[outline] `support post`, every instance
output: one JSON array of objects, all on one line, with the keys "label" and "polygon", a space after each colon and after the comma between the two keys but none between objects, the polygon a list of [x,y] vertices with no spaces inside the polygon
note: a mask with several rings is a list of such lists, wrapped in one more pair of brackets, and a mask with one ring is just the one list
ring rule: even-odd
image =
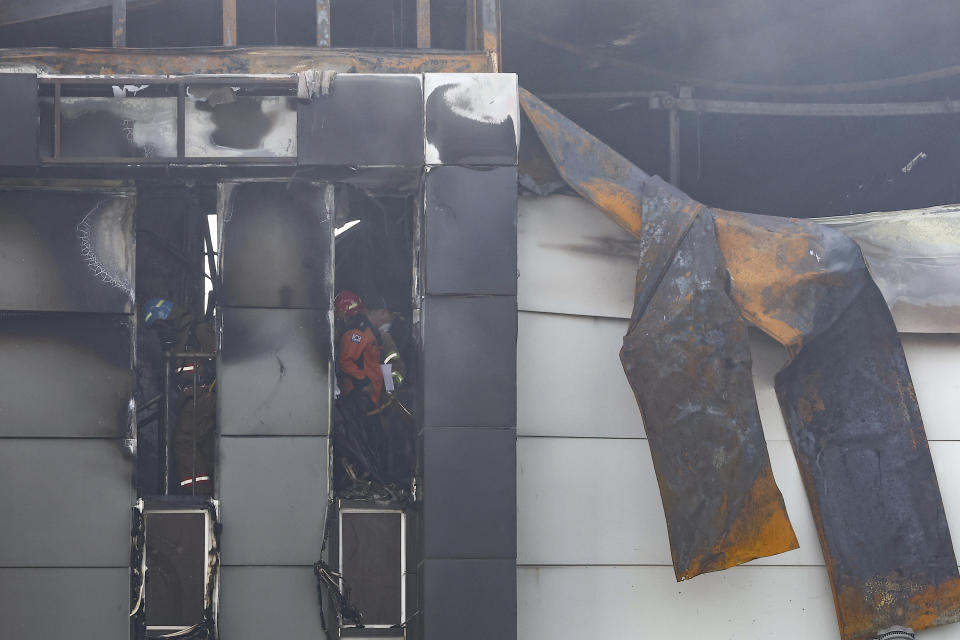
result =
[{"label": "support post", "polygon": [[330,0],[316,0],[316,43],[318,47],[331,47],[331,23]]},{"label": "support post", "polygon": [[500,14],[500,0],[477,0],[476,12],[478,45],[481,50],[488,52],[493,58],[496,73],[501,70],[501,61],[502,57],[501,44],[502,37]]},{"label": "support post", "polygon": [[679,110],[675,108],[670,108],[669,113],[669,182],[675,186],[679,186],[679,173],[680,151],[679,146],[680,142],[679,138],[680,134],[679,115]]},{"label": "support post", "polygon": [[237,0],[222,0],[222,17],[223,45],[229,47],[233,47],[237,46]]},{"label": "support post", "polygon": [[465,49],[469,51],[475,51],[479,49],[478,38],[478,12],[477,4],[478,0],[466,0],[466,18]]},{"label": "support post", "polygon": [[423,49],[427,49],[431,48],[431,4],[430,0],[417,0],[417,47]]},{"label": "support post", "polygon": [[127,0],[112,0],[112,46],[116,48],[118,47],[122,48],[127,46],[126,29],[127,5]]}]

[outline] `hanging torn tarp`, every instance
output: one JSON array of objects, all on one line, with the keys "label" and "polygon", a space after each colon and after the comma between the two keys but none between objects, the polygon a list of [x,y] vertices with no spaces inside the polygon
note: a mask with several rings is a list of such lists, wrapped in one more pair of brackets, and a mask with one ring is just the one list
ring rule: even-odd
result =
[{"label": "hanging torn tarp", "polygon": [[676,574],[680,580],[795,548],[797,544],[771,473],[757,410],[745,329],[752,323],[786,346],[792,360],[776,379],[778,395],[814,514],[833,590],[843,640],[862,640],[896,624],[919,629],[960,620],[960,581],[939,490],[910,376],[893,320],[855,242],[837,230],[808,221],[708,209],[657,178],[649,176],[532,95],[522,91],[521,104],[561,175],[571,186],[639,239],[639,266],[634,309],[620,357],[644,419],[664,506]]}]

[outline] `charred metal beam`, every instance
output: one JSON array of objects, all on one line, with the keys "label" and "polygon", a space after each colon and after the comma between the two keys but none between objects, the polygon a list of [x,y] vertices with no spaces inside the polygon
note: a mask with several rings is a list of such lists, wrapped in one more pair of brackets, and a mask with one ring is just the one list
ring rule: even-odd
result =
[{"label": "charred metal beam", "polygon": [[689,97],[674,98],[654,95],[650,97],[649,103],[650,109],[666,109],[697,113],[768,116],[817,117],[891,117],[955,114],[960,113],[960,100],[947,99],[938,101],[889,103],[790,103],[735,101],[696,99]]},{"label": "charred metal beam", "polygon": [[633,214],[640,240],[640,260],[635,307],[620,357],[641,409],[663,499],[676,575],[679,580],[789,548],[794,541],[778,490],[771,477],[757,411],[746,339],[747,323],[755,325],[787,347],[791,362],[777,375],[776,388],[812,508],[833,591],[843,640],[865,640],[894,624],[919,629],[960,620],[960,578],[935,473],[905,357],[890,312],[854,241],[842,233],[814,222],[707,209],[675,189],[669,190],[526,92],[521,103],[562,176],[577,191],[622,224],[625,210]]},{"label": "charred metal beam", "polygon": [[[106,9],[111,7],[114,0],[6,0],[0,4],[0,26],[27,22],[98,9]],[[157,0],[131,0],[130,4],[144,5],[157,2]]]},{"label": "charred metal beam", "polygon": [[431,47],[431,4],[430,0],[417,0],[417,47],[422,49]]},{"label": "charred metal beam", "polygon": [[126,47],[127,35],[127,29],[126,25],[127,19],[127,0],[112,0],[112,47]]},{"label": "charred metal beam", "polygon": [[331,13],[330,0],[316,0],[316,43],[318,47],[331,47]]},{"label": "charred metal beam", "polygon": [[222,42],[225,47],[236,47],[238,43],[237,36],[237,0],[222,0]]},{"label": "charred metal beam", "polygon": [[291,73],[319,68],[343,72],[368,73],[482,73],[496,71],[494,56],[486,52],[428,50],[356,49],[330,49],[301,47],[261,48],[157,49],[131,49],[119,51],[111,49],[64,49],[50,48],[0,49],[0,70],[13,70],[48,75],[123,75],[258,74]]},{"label": "charred metal beam", "polygon": [[493,55],[494,61],[494,72],[499,72],[502,62],[502,38],[500,0],[477,0],[476,8],[477,44],[480,49]]}]

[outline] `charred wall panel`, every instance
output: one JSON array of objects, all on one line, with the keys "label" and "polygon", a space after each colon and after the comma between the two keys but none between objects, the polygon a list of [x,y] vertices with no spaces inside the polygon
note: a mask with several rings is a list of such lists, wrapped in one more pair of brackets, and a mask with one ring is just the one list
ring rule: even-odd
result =
[{"label": "charred wall panel", "polygon": [[517,289],[516,257],[517,251],[517,173],[514,167],[497,167],[486,170],[454,166],[431,167],[425,178],[424,230],[426,255],[424,273],[426,292],[431,295],[456,293],[516,295]]},{"label": "charred wall panel", "polygon": [[424,75],[426,141],[425,158],[427,164],[482,165],[508,166],[517,164],[519,141],[519,112],[517,78],[515,74],[428,74]]},{"label": "charred wall panel", "polygon": [[420,568],[424,601],[423,626],[424,638],[456,638],[460,640],[516,639],[517,594],[516,589],[516,561],[511,558],[490,560],[452,559],[429,559],[424,561]]},{"label": "charred wall panel", "polygon": [[93,191],[86,189],[44,189],[6,188],[0,191],[0,273],[4,274],[0,288],[0,310],[63,311],[115,313],[131,313],[133,309],[133,279],[134,259],[133,220],[134,198],[131,192]]},{"label": "charred wall panel", "polygon": [[516,299],[512,296],[430,296],[424,302],[423,317],[423,354],[424,398],[423,419],[425,427],[500,427],[516,425]]},{"label": "charred wall panel", "polygon": [[299,163],[311,165],[370,166],[420,166],[424,163],[422,77],[418,75],[339,74],[332,82],[327,92],[322,92],[307,103],[300,103],[298,113],[298,135]]},{"label": "charred wall panel", "polygon": [[221,195],[221,256],[222,282],[221,305],[235,307],[310,308],[327,310],[330,306],[332,281],[331,257],[332,237],[331,217],[324,207],[324,191],[312,185],[281,182],[224,183]]},{"label": "charred wall panel", "polygon": [[[323,630],[317,597],[316,582],[312,567],[228,567],[221,570],[220,615],[220,637],[231,640],[262,640],[266,638],[300,639],[323,639],[329,637]],[[328,603],[324,610],[328,627],[336,624],[334,610]],[[271,603],[268,608],[263,603]]]},{"label": "charred wall panel", "polygon": [[0,93],[3,97],[0,106],[0,166],[35,166],[39,163],[38,148],[39,117],[38,84],[36,74],[0,74]]},{"label": "charred wall panel", "polygon": [[4,637],[20,640],[50,640],[66,638],[89,640],[126,640],[130,637],[129,614],[130,579],[127,568],[2,568],[0,572],[0,616],[2,620]]},{"label": "charred wall panel", "polygon": [[275,309],[248,309],[227,307],[222,310],[221,354],[218,375],[219,429],[223,435],[326,435],[329,429],[328,420],[331,391],[329,370],[331,354],[329,314],[326,310]]},{"label": "charred wall panel", "polygon": [[123,437],[130,423],[133,392],[133,321],[127,316],[92,314],[0,313],[0,360],[5,364],[0,370],[0,386],[4,396],[0,403],[0,437]]},{"label": "charred wall panel", "polygon": [[224,565],[294,565],[309,566],[318,559],[322,542],[327,508],[327,437],[221,437],[219,447],[219,495],[222,505],[222,525],[228,533],[222,540],[222,558]]},{"label": "charred wall panel", "polygon": [[420,320],[422,393],[420,438],[423,508],[418,537],[423,560],[416,572],[418,583],[417,609],[408,609],[425,640],[452,638],[516,638],[516,468],[517,318],[516,81],[514,76],[438,74],[426,76],[425,160],[427,167],[420,232],[421,248],[417,264],[424,292]]},{"label": "charred wall panel", "polygon": [[427,428],[424,433],[424,474],[431,482],[424,494],[424,553],[426,558],[502,558],[516,556],[516,433],[511,428]]},{"label": "charred wall panel", "polygon": [[188,91],[192,94],[185,102],[185,155],[189,158],[218,157],[242,157],[255,158],[282,157],[297,158],[297,110],[295,98],[276,96],[236,96],[229,87],[191,86]]},{"label": "charred wall panel", "polygon": [[[130,553],[130,507],[133,503],[132,474],[132,457],[124,452],[119,441],[112,439],[0,439],[0,486],[6,487],[0,504],[6,522],[0,529],[0,567],[128,567]],[[7,606],[0,601],[0,612]]]},{"label": "charred wall panel", "polygon": [[[61,142],[60,157],[73,159],[96,158],[121,158],[140,159],[177,158],[177,98],[139,98],[135,97],[93,98],[89,97],[77,98],[61,98]],[[52,128],[52,118],[45,128]]]}]

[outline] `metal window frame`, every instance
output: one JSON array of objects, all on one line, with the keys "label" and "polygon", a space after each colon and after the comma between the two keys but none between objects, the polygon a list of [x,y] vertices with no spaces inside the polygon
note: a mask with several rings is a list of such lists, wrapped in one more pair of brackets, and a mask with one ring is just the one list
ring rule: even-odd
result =
[{"label": "metal window frame", "polygon": [[[149,525],[148,516],[155,514],[175,514],[179,515],[192,514],[202,514],[204,518],[204,552],[202,568],[204,578],[203,587],[204,598],[203,607],[206,608],[207,604],[206,599],[211,578],[212,578],[208,561],[210,553],[213,549],[214,538],[213,533],[213,521],[209,510],[201,507],[177,508],[166,507],[156,508],[145,507],[143,511],[144,517],[144,557],[146,557],[149,540]],[[157,625],[157,626],[144,626],[148,639],[150,631],[175,632],[189,630],[192,626],[169,626]],[[214,611],[216,611],[219,598],[217,592],[220,585],[215,585],[214,600]],[[145,606],[150,606],[145,600]],[[149,564],[146,568],[149,572]]]},{"label": "metal window frame", "polygon": [[[164,75],[93,76],[63,75],[39,76],[38,81],[40,86],[53,86],[53,155],[40,155],[40,165],[116,164],[129,165],[167,165],[171,164],[194,165],[270,165],[297,166],[298,156],[281,157],[261,156],[240,157],[202,156],[186,156],[186,90],[189,85],[214,85],[237,86],[243,88],[275,88],[279,97],[295,97],[298,79],[298,74],[242,74],[223,75],[201,74],[172,76]],[[176,140],[177,152],[175,156],[143,158],[134,157],[90,156],[62,157],[61,152],[61,110],[62,90],[65,85],[79,85],[109,87],[126,84],[149,84],[175,87],[177,91],[176,122]],[[293,96],[287,95],[280,91],[293,92]],[[44,97],[39,100],[51,100]]]},{"label": "metal window frame", "polygon": [[[341,592],[343,588],[344,578],[350,579],[344,575],[343,558],[343,514],[357,513],[362,514],[398,514],[400,518],[400,619],[399,624],[403,624],[406,620],[407,559],[406,555],[407,537],[407,530],[406,514],[402,509],[380,506],[362,507],[351,501],[350,506],[339,506],[337,518],[338,548],[338,569],[341,575],[340,584]],[[363,628],[372,629],[393,629],[394,624],[365,624]]]}]

